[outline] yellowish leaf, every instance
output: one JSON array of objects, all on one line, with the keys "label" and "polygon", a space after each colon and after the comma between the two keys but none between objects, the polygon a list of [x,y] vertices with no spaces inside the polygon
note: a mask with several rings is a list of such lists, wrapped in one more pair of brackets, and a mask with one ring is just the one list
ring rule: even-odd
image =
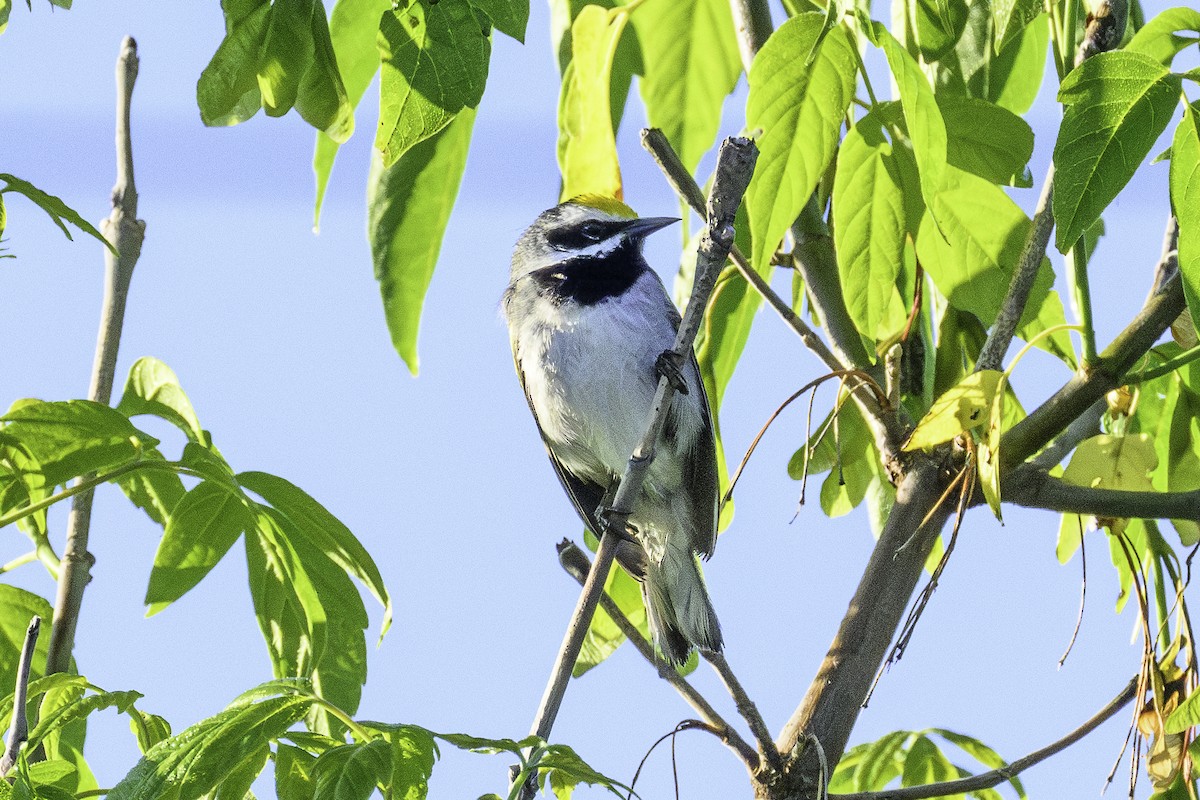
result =
[{"label": "yellowish leaf", "polygon": [[937,399],[916,427],[903,449],[907,451],[930,448],[953,439],[962,433],[985,424],[993,404],[1002,373],[996,370],[980,370],[969,375]]}]

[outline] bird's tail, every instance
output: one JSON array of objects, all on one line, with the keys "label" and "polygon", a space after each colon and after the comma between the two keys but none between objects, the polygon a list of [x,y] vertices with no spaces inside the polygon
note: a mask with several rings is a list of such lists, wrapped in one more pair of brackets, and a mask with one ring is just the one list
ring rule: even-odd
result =
[{"label": "bird's tail", "polygon": [[666,659],[674,664],[683,663],[693,646],[712,652],[720,652],[722,645],[720,626],[704,583],[696,557],[688,547],[667,546],[660,564],[649,558],[642,588],[655,643]]}]

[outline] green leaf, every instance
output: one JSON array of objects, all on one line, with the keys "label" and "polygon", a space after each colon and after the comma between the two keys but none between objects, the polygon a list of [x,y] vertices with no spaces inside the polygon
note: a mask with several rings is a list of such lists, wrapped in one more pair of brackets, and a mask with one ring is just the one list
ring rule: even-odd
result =
[{"label": "green leaf", "polygon": [[442,0],[436,4],[414,3],[406,8],[385,12],[381,18],[378,44],[381,54],[380,117],[376,146],[382,153],[385,168],[392,166],[411,148],[442,130],[463,110],[476,108],[484,91],[491,49],[490,34],[466,0]]},{"label": "green leaf", "polygon": [[989,5],[993,15],[995,51],[998,55],[1009,46],[1042,11],[1043,5],[1039,0],[990,0]]},{"label": "green leaf", "polygon": [[1200,103],[1189,105],[1176,129],[1173,141],[1170,168],[1170,192],[1173,209],[1179,224],[1178,261],[1186,299],[1194,323],[1200,330]]},{"label": "green leaf", "polygon": [[961,0],[915,0],[910,4],[911,12],[915,17],[914,35],[917,47],[924,61],[929,62],[937,61],[954,47],[962,35],[967,22],[968,14],[967,4]]},{"label": "green leaf", "polygon": [[295,105],[304,73],[313,57],[315,47],[312,31],[311,18],[317,11],[317,0],[274,0],[271,5],[256,76],[263,108],[269,116],[283,116]]},{"label": "green leaf", "polygon": [[312,767],[316,758],[304,750],[281,742],[276,746],[274,775],[275,779],[276,795],[279,800],[313,800],[315,788],[312,776]]},{"label": "green leaf", "polygon": [[365,742],[358,742],[333,748],[321,754],[310,769],[315,786],[314,800],[365,800],[372,795],[378,785],[390,784],[393,768],[392,758],[393,750],[392,745],[384,739],[376,739]]},{"label": "green leaf", "polygon": [[835,466],[823,482],[820,493],[820,502],[823,511],[831,518],[847,514],[862,502],[875,476],[875,472],[871,462],[877,455],[871,435],[856,406],[849,402],[844,402],[839,413],[839,422],[836,430],[831,430],[827,436],[837,438],[841,466]]},{"label": "green leaf", "polygon": [[438,256],[444,231],[456,198],[466,160],[475,115],[473,110],[465,109],[436,136],[413,147],[391,167],[383,167],[381,158],[374,159],[368,183],[368,233],[376,277],[379,282],[387,321],[393,344],[414,376],[418,369],[417,343],[422,305]]},{"label": "green leaf", "polygon": [[559,778],[566,778],[573,786],[581,783],[603,787],[618,797],[624,797],[626,791],[632,794],[632,789],[624,784],[599,772],[586,763],[573,749],[566,745],[554,744],[546,746],[546,751],[539,763],[539,771],[548,777],[554,777],[556,773]]},{"label": "green leaf", "polygon": [[[1006,295],[1014,265],[1018,262],[1030,225],[1028,218],[997,185],[951,166],[947,172],[944,186],[936,201],[940,209],[941,231],[928,216],[922,222],[916,243],[917,254],[923,266],[938,288],[954,307],[974,314],[987,326],[994,321]],[[1020,335],[1029,338],[1050,319],[1062,319],[1061,301],[1049,291],[1055,277],[1048,260],[1044,258],[1021,319]],[[1039,341],[1038,346],[1058,354],[1071,351],[1070,339],[1063,333]]]},{"label": "green leaf", "polygon": [[946,127],[947,139],[947,163],[998,184],[1012,184],[1025,173],[1034,147],[1034,134],[1028,123],[1007,109],[981,99],[957,98],[949,97],[938,101]]},{"label": "green leaf", "polygon": [[[0,197],[7,192],[13,192],[23,195],[44,211],[59,228],[69,240],[74,240],[66,223],[70,224],[104,244],[113,254],[118,255],[115,247],[90,223],[58,197],[45,192],[26,181],[6,173],[0,173],[0,178],[6,185],[0,189]],[[0,233],[3,233],[3,216],[0,212]]]},{"label": "green leaf", "polygon": [[[34,682],[44,674],[44,667],[49,638],[47,634],[53,615],[53,608],[45,599],[18,587],[0,583],[0,682],[1,692],[8,697],[6,702],[0,703],[1,723],[7,726],[11,720],[12,701],[10,692],[15,684],[19,657],[30,620],[35,616],[42,619],[42,631],[36,644],[31,669],[31,678]],[[36,696],[31,684],[30,697]]]},{"label": "green leaf", "polygon": [[1085,487],[1137,491],[1152,491],[1153,487],[1149,475],[1157,465],[1157,457],[1151,437],[1146,434],[1119,436],[1108,434],[1101,434],[1085,440],[1076,448],[1062,476],[1063,480],[1069,483]]},{"label": "green leaf", "polygon": [[[1166,67],[1170,66],[1178,53],[1200,41],[1200,10],[1188,7],[1177,7],[1162,11],[1150,20],[1136,32],[1123,49],[1127,52],[1142,53],[1154,59]],[[1192,36],[1181,36],[1177,34],[1181,31],[1197,34]]]},{"label": "green leaf", "polygon": [[241,535],[255,524],[244,498],[215,483],[204,480],[187,493],[172,512],[155,556],[144,601],[148,607],[147,615],[158,613],[199,583],[224,556]]},{"label": "green leaf", "polygon": [[1032,107],[1043,81],[1049,43],[1049,24],[1045,15],[1037,18],[1024,28],[1019,37],[995,56],[986,59],[987,69],[980,71],[985,80],[982,94],[978,95],[1017,114],[1024,114]]},{"label": "green leaf", "polygon": [[620,198],[623,193],[610,105],[610,83],[617,46],[629,17],[628,12],[618,9],[610,11],[594,4],[584,7],[572,24],[572,58],[563,74],[559,101],[557,158],[563,181],[561,197],[565,200],[585,193]]},{"label": "green leaf", "polygon": [[397,725],[384,730],[384,735],[392,746],[392,772],[390,796],[394,800],[425,800],[428,794],[428,782],[439,752],[432,733],[415,725]]},{"label": "green leaf", "polygon": [[[1008,762],[1004,759],[993,749],[976,738],[945,729],[935,728],[930,731],[947,740],[974,758],[981,764],[991,769],[1001,769],[1008,766]],[[1016,775],[1009,778],[1009,782],[1019,797],[1024,800],[1027,796],[1022,784]]]},{"label": "green leaf", "polygon": [[947,133],[945,123],[928,80],[915,60],[883,25],[877,22],[873,23],[869,34],[875,44],[884,51],[897,87],[913,152],[919,172],[921,193],[936,222],[941,225],[942,210],[935,202],[942,185],[947,161]]},{"label": "green leaf", "polygon": [[752,240],[752,265],[759,271],[765,270],[783,236],[804,207],[835,154],[844,113],[853,98],[858,65],[847,29],[837,26],[821,39],[825,17],[818,13],[804,13],[789,19],[772,34],[755,58],[749,77],[749,94],[746,111],[747,129],[762,131],[756,137],[760,155],[746,197]]},{"label": "green leaf", "polygon": [[726,0],[675,0],[667,3],[659,1],[640,5],[630,18],[642,51],[645,72],[638,85],[650,125],[662,130],[689,171],[694,171],[704,153],[711,148],[719,127],[724,99],[733,89],[742,71],[736,42],[730,5]]},{"label": "green leaf", "polygon": [[354,128],[354,106],[343,83],[323,4],[314,0],[312,11],[308,16],[308,20],[313,47],[312,57],[303,73],[295,102],[295,107],[301,118],[336,142],[343,143],[352,135]]},{"label": "green leaf", "polygon": [[539,737],[530,736],[518,741],[505,738],[493,739],[465,734],[448,734],[436,733],[436,737],[460,749],[478,753],[489,754],[504,752],[519,754],[523,749],[541,741]]},{"label": "green leaf", "polygon": [[865,746],[857,772],[856,788],[861,791],[879,791],[901,773],[903,766],[904,746],[912,735],[909,731],[900,730],[892,732]]},{"label": "green leaf", "polygon": [[928,449],[953,439],[962,433],[986,425],[1002,373],[997,370],[979,370],[968,375],[955,386],[938,397],[903,446],[904,450]]},{"label": "green leaf", "polygon": [[[118,485],[133,504],[144,511],[156,523],[165,526],[175,507],[185,495],[186,491],[178,474],[170,469],[147,466],[124,475],[117,480]],[[165,459],[156,448],[142,452],[143,461],[165,463]]]},{"label": "green leaf", "polygon": [[121,399],[116,410],[129,417],[144,414],[156,415],[179,428],[193,441],[203,442],[205,437],[193,407],[180,385],[177,376],[169,366],[153,357],[141,357],[130,370]]},{"label": "green leaf", "polygon": [[226,7],[227,34],[201,74],[197,84],[197,102],[202,122],[207,126],[228,126],[240,123],[254,116],[263,105],[257,77],[259,58],[265,40],[270,14],[270,5],[264,0],[247,13],[234,17]]},{"label": "green leaf", "polygon": [[[328,29],[333,52],[352,114],[380,67],[378,52],[374,45],[379,32],[381,16],[391,9],[391,0],[338,0],[330,14]],[[316,194],[314,212],[314,229],[318,227],[321,209],[329,179],[340,144],[325,133],[317,132],[313,166],[316,182]]]},{"label": "green leaf", "polygon": [[925,785],[959,778],[958,772],[936,745],[926,736],[918,734],[908,749],[901,778],[902,787]]},{"label": "green leaf", "polygon": [[7,423],[3,429],[7,435],[17,440],[40,465],[49,485],[63,485],[73,478],[93,472],[101,472],[133,462],[145,451],[158,445],[158,440],[135,428],[124,415],[103,404],[82,400],[51,402],[33,401],[16,406],[0,420]]},{"label": "green leaf", "polygon": [[79,696],[74,693],[63,703],[55,703],[52,693],[47,694],[41,706],[37,723],[29,733],[28,747],[32,749],[40,746],[47,737],[54,733],[59,733],[65,727],[73,722],[84,719],[93,712],[115,707],[120,713],[127,713],[134,703],[144,695],[135,691],[125,691],[111,692],[99,691],[95,693]]},{"label": "green leaf", "polygon": [[906,231],[905,201],[901,186],[900,169],[878,115],[866,114],[847,134],[839,151],[833,190],[833,227],[839,272],[848,310],[858,330],[874,339],[891,303],[903,259],[902,255]]},{"label": "green leaf", "polygon": [[1193,692],[1168,717],[1165,723],[1164,732],[1168,734],[1182,733],[1200,724],[1200,692]]},{"label": "green leaf", "polygon": [[202,721],[152,747],[133,768],[107,795],[114,800],[156,800],[163,797],[172,800],[196,800],[215,789],[232,772],[260,756],[262,746],[280,737],[304,715],[313,700],[301,694],[267,698],[253,703],[236,705]]},{"label": "green leaf", "polygon": [[270,754],[270,749],[265,742],[255,747],[251,745],[249,752],[232,768],[220,783],[215,793],[214,800],[253,800],[254,796],[251,792],[251,787],[265,766]]},{"label": "green leaf", "polygon": [[128,711],[130,718],[130,727],[137,739],[139,748],[143,754],[159,742],[171,736],[171,727],[168,721],[161,716],[145,712],[131,707]]},{"label": "green leaf", "polygon": [[524,44],[529,14],[529,0],[470,0],[472,6],[486,15],[497,30]]},{"label": "green leaf", "polygon": [[1057,95],[1066,108],[1053,155],[1056,170],[1053,209],[1057,227],[1056,247],[1065,254],[1118,194],[1148,154],[1156,139],[1164,131],[1179,100],[1180,78],[1146,54],[1117,51],[1099,54],[1086,60],[1065,78]]},{"label": "green leaf", "polygon": [[[11,0],[0,0],[0,35],[4,32],[7,26],[12,6]],[[3,234],[3,218],[2,199],[0,199],[0,234]]]},{"label": "green leaf", "polygon": [[362,544],[346,526],[312,497],[283,478],[260,472],[244,472],[237,476],[238,482],[245,488],[261,496],[290,523],[296,535],[302,536],[347,574],[353,576],[365,585],[385,610],[380,637],[386,633],[390,625],[393,609],[390,597],[377,566]]}]

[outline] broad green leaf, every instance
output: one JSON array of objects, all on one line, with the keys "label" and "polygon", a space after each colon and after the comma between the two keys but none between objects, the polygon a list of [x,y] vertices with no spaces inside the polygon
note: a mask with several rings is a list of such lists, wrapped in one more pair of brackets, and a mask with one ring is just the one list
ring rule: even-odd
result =
[{"label": "broad green leaf", "polygon": [[238,494],[241,490],[230,465],[215,449],[193,442],[188,442],[185,446],[179,463],[205,480],[223,486],[232,493]]},{"label": "broad green leaf", "polygon": [[186,493],[171,513],[155,556],[144,601],[149,615],[158,613],[199,583],[224,556],[241,535],[255,524],[244,498],[230,492],[227,488],[205,480]]},{"label": "broad green leaf", "polygon": [[266,36],[271,6],[265,1],[255,5],[252,11],[239,17],[233,17],[226,8],[227,33],[197,82],[197,103],[202,121],[206,126],[228,126],[240,123],[254,116],[262,106],[262,99],[256,75],[261,51]]},{"label": "broad green leaf", "polygon": [[880,790],[898,776],[903,768],[905,745],[911,737],[911,732],[902,730],[888,733],[876,741],[865,746],[857,773],[856,788],[860,791],[876,791]]},{"label": "broad green leaf", "polygon": [[128,712],[130,717],[130,727],[137,739],[139,748],[143,754],[159,742],[171,736],[171,727],[168,721],[161,716],[145,712],[135,708],[130,708]]},{"label": "broad green leaf", "polygon": [[465,108],[440,133],[410,149],[390,167],[383,166],[381,158],[375,157],[368,181],[368,232],[376,278],[379,282],[387,321],[393,344],[414,376],[418,369],[417,343],[422,305],[440,250],[443,234],[457,195],[467,155],[475,114],[472,109]]},{"label": "broad green leaf", "polygon": [[390,783],[393,769],[392,755],[393,751],[392,745],[384,739],[375,739],[365,742],[357,742],[333,748],[321,754],[312,765],[311,774],[315,785],[314,800],[365,800],[373,794],[378,783],[385,786]]},{"label": "broad green leaf", "polygon": [[363,583],[385,609],[381,635],[386,633],[391,621],[392,609],[391,599],[377,566],[362,544],[346,526],[312,497],[299,488],[282,478],[262,472],[244,472],[237,476],[238,482],[245,488],[261,496],[294,527],[295,534],[301,535],[342,570]]},{"label": "broad green leaf", "polygon": [[[992,769],[1001,769],[1008,766],[1008,762],[999,755],[996,751],[979,740],[973,737],[945,729],[935,728],[930,731],[945,739],[976,759],[979,763]],[[1023,800],[1027,796],[1022,784],[1016,775],[1009,778],[1009,782],[1018,796]]]},{"label": "broad green leaf", "polygon": [[238,769],[245,762],[257,758],[261,747],[282,735],[304,715],[312,701],[310,697],[299,695],[268,698],[254,703],[232,707],[202,721],[152,747],[133,768],[107,795],[115,800],[156,800],[161,797],[176,800],[196,800],[215,789],[231,771]]},{"label": "broad green leaf", "polygon": [[270,747],[263,741],[256,747],[251,745],[248,751],[228,773],[217,787],[213,800],[249,800],[254,797],[250,792],[252,785],[264,768],[270,755]]},{"label": "broad green leaf", "polygon": [[752,265],[761,272],[767,268],[778,244],[803,208],[834,157],[845,110],[854,96],[857,63],[850,36],[844,27],[835,27],[821,40],[825,17],[818,13],[804,13],[789,19],[772,34],[755,58],[750,74],[746,116],[746,127],[755,132],[760,154],[746,197],[752,240]]},{"label": "broad green leaf", "polygon": [[164,363],[154,357],[142,357],[131,367],[125,386],[123,395],[116,410],[130,417],[142,414],[151,414],[162,418],[180,428],[192,441],[203,442],[205,437],[191,402],[183,391],[173,370]]},{"label": "broad green leaf", "polygon": [[981,99],[945,98],[938,101],[946,127],[947,139],[947,163],[998,184],[1012,184],[1025,173],[1034,148],[1034,134],[1028,123],[1015,114],[1000,106]]},{"label": "broad green leaf", "polygon": [[623,192],[610,106],[610,78],[617,46],[630,15],[624,10],[607,10],[599,6],[589,5],[584,7],[572,24],[572,58],[563,74],[559,101],[557,158],[563,181],[561,196],[564,201],[584,193],[620,198]]},{"label": "broad green leaf", "polygon": [[850,402],[844,402],[839,413],[838,426],[826,436],[834,437],[840,462],[832,468],[822,484],[820,494],[821,509],[831,518],[847,514],[862,502],[875,475],[871,461],[877,458],[872,437],[855,405]]},{"label": "broad green leaf", "polygon": [[905,787],[932,784],[958,778],[960,774],[931,739],[923,735],[918,735],[908,749],[901,778],[901,785]]},{"label": "broad green leaf", "polygon": [[384,167],[391,167],[411,148],[435,135],[466,109],[476,108],[483,94],[491,51],[490,32],[466,0],[442,0],[436,4],[414,3],[405,8],[385,12],[381,18],[378,45],[381,53],[380,118],[375,147],[382,152]]},{"label": "broad green leaf", "polygon": [[730,5],[726,0],[647,0],[632,13],[631,20],[642,51],[644,71],[639,87],[650,125],[662,130],[689,171],[694,171],[704,153],[711,148],[719,127],[724,99],[733,89],[741,73],[741,62],[737,48]]},{"label": "broad green leaf", "polygon": [[[1154,59],[1167,68],[1171,65],[1175,56],[1188,47],[1200,42],[1200,10],[1187,7],[1178,7],[1161,11],[1136,32],[1124,48],[1126,52],[1142,53]],[[1182,30],[1194,35],[1188,36],[1178,35]]]},{"label": "broad green leaf", "polygon": [[915,18],[914,32],[917,47],[924,61],[929,62],[936,61],[952,49],[962,35],[967,22],[968,14],[967,4],[962,0],[915,0],[906,4]]},{"label": "broad green leaf", "polygon": [[1151,437],[1146,434],[1123,436],[1101,434],[1085,440],[1076,448],[1062,476],[1066,482],[1085,487],[1138,491],[1153,491],[1153,486],[1149,475],[1157,465],[1157,457]]},{"label": "broad green leaf", "polygon": [[470,0],[472,6],[486,15],[497,30],[520,42],[524,43],[529,14],[529,6],[530,0]]},{"label": "broad green leaf", "polygon": [[1065,78],[1057,95],[1066,108],[1054,150],[1055,182],[1053,209],[1056,224],[1056,247],[1065,254],[1128,182],[1166,126],[1179,100],[1180,79],[1148,55],[1116,51],[1099,54],[1086,60]]},{"label": "broad green leaf", "polygon": [[[182,481],[177,473],[170,469],[147,466],[122,476],[116,481],[128,499],[136,506],[144,511],[154,522],[165,526],[171,513],[186,493]],[[165,461],[158,449],[144,451],[143,461]]]},{"label": "broad green leaf", "polygon": [[962,433],[986,425],[1002,374],[999,370],[980,370],[971,373],[956,385],[936,399],[925,417],[921,419],[903,447],[906,451],[931,448],[953,439]]},{"label": "broad green leaf", "polygon": [[1042,11],[1044,5],[1038,0],[990,0],[989,5],[993,16],[995,51],[997,55],[1007,48]]},{"label": "broad green leaf", "polygon": [[270,116],[283,116],[295,105],[304,73],[313,57],[315,46],[312,31],[311,18],[317,11],[317,0],[274,0],[270,8],[256,76],[264,110]]},{"label": "broad green leaf", "polygon": [[35,401],[16,406],[0,420],[7,423],[2,430],[9,436],[17,440],[40,465],[48,485],[63,485],[73,478],[93,472],[102,472],[136,461],[144,451],[158,446],[158,440],[135,428],[126,417],[106,405],[83,400],[52,402]]},{"label": "broad green leaf", "polygon": [[41,705],[37,723],[29,733],[29,748],[36,748],[50,735],[58,732],[73,722],[84,719],[93,712],[115,707],[120,713],[127,713],[134,703],[144,695],[135,691],[123,691],[111,692],[99,691],[92,694],[80,694],[72,692],[66,702],[56,703],[51,693],[47,694]]},{"label": "broad green leaf", "polygon": [[1170,714],[1165,722],[1164,731],[1169,734],[1182,733],[1200,724],[1200,692],[1194,692]]},{"label": "broad green leaf", "polygon": [[868,113],[847,133],[839,151],[832,198],[834,238],[840,278],[848,309],[859,331],[871,339],[875,337],[891,302],[903,260],[902,255],[906,231],[905,204],[898,164],[879,117]]},{"label": "broad green leaf", "polygon": [[869,34],[874,43],[884,51],[892,74],[896,84],[920,178],[921,194],[939,226],[942,220],[942,210],[935,202],[943,181],[947,158],[947,131],[932,88],[917,62],[882,24],[875,22]]},{"label": "broad green leaf", "polygon": [[[916,243],[917,255],[938,289],[954,307],[974,314],[987,326],[993,322],[1002,304],[1029,230],[1029,219],[998,185],[950,166],[947,171],[943,188],[936,201],[940,209],[941,231],[928,216],[922,222]],[[1021,319],[1020,336],[1029,338],[1049,322],[1062,320],[1061,301],[1049,291],[1055,277],[1048,260],[1044,258]],[[1038,342],[1038,346],[1060,356],[1071,352],[1070,338],[1063,332]]]},{"label": "broad green leaf", "polygon": [[979,71],[984,84],[981,93],[977,95],[1011,111],[1016,114],[1025,114],[1031,107],[1042,85],[1049,42],[1049,23],[1043,14],[1026,26],[1017,39],[995,56],[987,59],[987,69]]},{"label": "broad green leaf", "polygon": [[[28,591],[8,584],[0,583],[0,688],[0,693],[9,698],[7,702],[0,705],[1,719],[11,721],[11,691],[15,683],[19,657],[30,620],[35,616],[42,618],[42,630],[35,647],[30,676],[35,682],[43,673],[49,638],[48,633],[54,610],[48,601]],[[30,697],[36,696],[31,687]]]},{"label": "broad green leaf", "polygon": [[1175,131],[1170,168],[1170,190],[1172,206],[1179,224],[1178,261],[1188,307],[1194,322],[1200,330],[1200,103],[1188,106]]},{"label": "broad green leaf", "polygon": [[316,758],[303,749],[281,742],[276,745],[274,772],[276,795],[280,800],[313,800],[315,788],[312,776],[312,766]]},{"label": "broad green leaf", "polygon": [[[12,7],[12,0],[0,0],[0,35],[4,32],[7,26]],[[0,234],[3,234],[3,217],[2,200],[0,200]]]},{"label": "broad green leaf", "polygon": [[308,19],[313,46],[311,59],[303,73],[294,106],[301,118],[336,142],[345,142],[354,131],[354,106],[343,83],[323,5],[319,2],[313,2],[313,9]]},{"label": "broad green leaf", "polygon": [[529,736],[519,741],[505,738],[499,739],[492,739],[466,734],[448,734],[436,733],[435,736],[459,749],[478,753],[489,754],[504,752],[517,754],[523,749],[543,741],[537,736]]},{"label": "broad green leaf", "polygon": [[294,547],[278,523],[274,512],[268,508],[259,508],[255,530],[245,537],[250,590],[256,616],[270,656],[274,673],[279,678],[310,677],[324,652],[326,644],[326,613],[319,594]]},{"label": "broad green leaf", "polygon": [[625,797],[627,790],[631,795],[632,789],[624,784],[599,772],[590,766],[569,746],[560,744],[553,744],[546,747],[546,752],[539,763],[539,769],[542,774],[551,774],[557,773],[576,785],[580,783],[604,787],[611,793],[618,797]]},{"label": "broad green leaf", "polygon": [[392,762],[393,766],[390,791],[390,796],[395,800],[425,800],[428,794],[428,783],[439,751],[432,733],[415,725],[396,725],[383,731],[385,737],[393,747]]},{"label": "broad green leaf", "polygon": [[[73,239],[66,222],[102,242],[114,255],[118,253],[112,244],[90,223],[58,197],[47,193],[28,182],[10,174],[0,172],[0,181],[4,181],[4,187],[0,189],[0,199],[4,193],[13,192],[23,195],[44,211],[59,228],[69,240]],[[0,234],[4,229],[4,221],[3,204],[0,202]]]},{"label": "broad green leaf", "polygon": [[[382,15],[391,9],[391,0],[338,0],[330,13],[328,29],[333,52],[352,115],[373,78],[380,68],[380,60],[375,45]],[[317,134],[313,160],[313,168],[316,181],[316,192],[314,212],[314,229],[318,227],[321,209],[329,179],[340,143],[319,130]]]}]

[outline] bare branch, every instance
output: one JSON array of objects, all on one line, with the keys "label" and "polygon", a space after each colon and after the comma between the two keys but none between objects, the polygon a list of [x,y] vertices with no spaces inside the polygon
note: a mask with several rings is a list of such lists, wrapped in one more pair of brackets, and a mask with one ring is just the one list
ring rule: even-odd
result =
[{"label": "bare branch", "polygon": [[[105,404],[110,403],[127,297],[134,268],[140,255],[146,224],[136,218],[138,197],[134,180],[130,123],[131,98],[138,71],[137,43],[128,35],[123,41],[116,67],[117,101],[116,126],[117,178],[112,195],[112,213],[100,226],[105,238],[114,243],[118,256],[105,249],[106,281],[100,327],[88,399]],[[83,593],[89,579],[93,559],[88,549],[93,492],[87,489],[75,496],[68,521],[67,540],[62,557],[46,667],[47,674],[66,671],[69,665]]]},{"label": "bare branch", "polygon": [[[940,501],[947,478],[928,458],[917,458],[897,486],[897,499],[837,634],[809,690],[776,741],[780,751],[789,757],[801,749],[809,731],[817,736],[831,765],[840,760],[864,699],[890,647],[933,544],[954,508]],[[793,765],[789,769],[815,774],[816,762]]]},{"label": "bare branch", "polygon": [[1186,306],[1181,282],[1177,273],[1168,279],[1161,290],[1150,297],[1141,311],[1101,354],[1096,364],[1072,378],[1050,398],[1004,435],[1001,441],[1002,468],[1009,468],[1024,461],[1065,429],[1090,406],[1122,383],[1126,374],[1149,349]]},{"label": "bare branch", "polygon": [[1003,498],[1018,505],[1065,513],[1083,514],[1111,518],[1178,519],[1200,520],[1200,489],[1184,492],[1129,491],[1078,486],[1052,476],[1044,470],[1029,466],[1020,466],[1004,477],[1002,488]]},{"label": "bare branch", "polygon": [[766,0],[730,0],[739,50],[744,70],[749,73],[755,56],[772,32],[772,25],[768,6]]},{"label": "bare branch", "polygon": [[1054,224],[1052,208],[1053,188],[1055,168],[1052,162],[1047,171],[1042,192],[1023,248],[1011,278],[1009,288],[995,322],[986,340],[976,364],[976,370],[996,370],[1001,368],[1003,360],[1028,302],[1029,295],[1044,257]]},{"label": "bare branch", "polygon": [[[759,767],[760,761],[758,752],[714,709],[704,696],[683,677],[672,665],[666,664],[656,656],[653,646],[607,593],[601,593],[599,603],[621,632],[646,660],[655,668],[658,675],[675,689],[681,696],[704,720],[709,730],[739,755],[753,774]],[[566,572],[583,586],[591,567],[591,562],[584,551],[573,542],[565,538],[557,547],[560,563]]]},{"label": "bare branch", "polygon": [[1053,756],[1082,739],[1121,710],[1135,697],[1138,681],[1136,677],[1127,684],[1122,692],[1086,722],[1060,739],[1005,766],[977,775],[945,782],[880,791],[829,795],[829,800],[922,800],[974,792],[997,786],[1033,766]]},{"label": "bare branch", "polygon": [[1031,465],[1044,469],[1051,469],[1060,463],[1084,440],[1100,433],[1100,421],[1107,406],[1103,397],[1073,420],[1064,432],[1052,441],[1046,448],[1030,461]]},{"label": "bare branch", "polygon": [[780,754],[771,738],[769,731],[757,707],[737,678],[722,654],[703,652],[703,656],[713,667],[734,700],[739,713],[747,723],[759,745],[760,752],[771,767],[777,771],[782,770],[783,766]]},{"label": "bare branch", "polygon": [[26,711],[28,688],[32,658],[40,630],[41,617],[33,616],[28,625],[19,659],[14,690],[12,716],[6,748],[0,759],[0,780],[4,777],[16,762],[22,745],[28,738],[28,720]]},{"label": "bare branch", "polygon": [[[613,559],[619,536],[617,532],[630,514],[654,455],[654,449],[666,419],[674,393],[670,380],[665,376],[660,379],[645,431],[629,460],[611,504],[597,554],[569,625],[530,732],[544,739],[548,739],[584,636],[589,626]],[[750,139],[729,137],[721,145],[707,216],[708,225],[700,241],[693,292],[679,327],[673,350],[682,359],[690,355],[693,341],[702,322],[707,303],[734,239],[734,216],[753,171],[758,149]],[[536,785],[532,781],[523,786],[522,797],[531,797]]]}]

